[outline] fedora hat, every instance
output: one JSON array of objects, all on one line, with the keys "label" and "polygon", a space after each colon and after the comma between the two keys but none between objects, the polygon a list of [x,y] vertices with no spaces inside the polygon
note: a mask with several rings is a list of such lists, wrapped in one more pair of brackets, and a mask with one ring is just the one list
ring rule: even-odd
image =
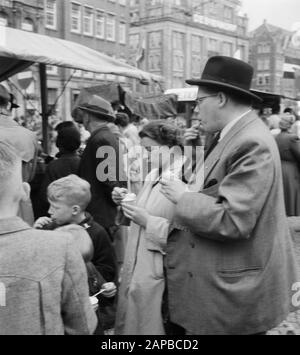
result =
[{"label": "fedora hat", "polygon": [[241,95],[241,96],[250,98],[255,101],[262,101],[261,98],[254,94],[250,91],[253,75],[253,68],[248,63],[231,57],[221,56],[215,56],[210,58],[207,62],[201,77],[200,79],[190,79],[185,82],[191,85],[202,86],[210,88],[215,88],[222,89]]},{"label": "fedora hat", "polygon": [[105,120],[109,122],[114,122],[115,120],[115,116],[114,112],[110,103],[99,96],[95,95],[94,95],[87,97],[82,103],[81,101],[80,105],[76,108],[89,113],[97,118]]}]

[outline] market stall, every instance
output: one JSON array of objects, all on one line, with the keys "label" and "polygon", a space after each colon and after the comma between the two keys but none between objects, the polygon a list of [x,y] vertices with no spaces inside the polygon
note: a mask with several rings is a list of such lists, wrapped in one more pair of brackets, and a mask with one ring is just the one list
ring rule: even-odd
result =
[{"label": "market stall", "polygon": [[161,77],[145,72],[90,48],[84,46],[77,43],[47,36],[6,27],[0,26],[0,82],[24,70],[35,63],[39,63],[40,70],[41,96],[43,124],[44,147],[47,151],[47,130],[48,124],[47,101],[47,81],[46,66],[50,65],[91,72],[109,74],[135,78],[145,84],[162,81]]}]

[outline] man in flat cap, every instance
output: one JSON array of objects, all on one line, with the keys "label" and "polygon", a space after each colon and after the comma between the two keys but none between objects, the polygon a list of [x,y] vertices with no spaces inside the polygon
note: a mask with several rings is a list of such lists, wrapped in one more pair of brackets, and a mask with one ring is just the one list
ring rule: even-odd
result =
[{"label": "man in flat cap", "polygon": [[201,126],[208,133],[214,134],[214,140],[206,153],[204,165],[204,184],[195,192],[186,191],[187,186],[180,181],[162,181],[162,193],[176,205],[175,222],[171,229],[168,242],[166,266],[168,290],[169,328],[170,333],[243,335],[262,334],[281,323],[296,304],[292,304],[292,289],[296,292],[300,280],[285,212],[280,159],[276,143],[267,128],[252,109],[253,102],[260,99],[249,91],[253,75],[253,68],[245,62],[228,57],[218,56],[209,59],[200,79],[188,80],[188,84],[199,86],[197,102],[201,119]]}]

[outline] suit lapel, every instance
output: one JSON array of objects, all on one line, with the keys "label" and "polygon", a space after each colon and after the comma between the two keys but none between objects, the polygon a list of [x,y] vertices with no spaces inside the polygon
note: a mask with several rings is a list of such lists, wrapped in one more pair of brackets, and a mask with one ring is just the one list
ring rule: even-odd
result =
[{"label": "suit lapel", "polygon": [[223,153],[225,148],[232,139],[244,128],[249,124],[259,118],[252,112],[246,116],[235,124],[232,128],[221,141],[217,145],[213,151],[209,155],[204,163],[205,170],[204,175],[204,182],[208,182],[207,181],[214,168],[220,159],[222,154]]}]

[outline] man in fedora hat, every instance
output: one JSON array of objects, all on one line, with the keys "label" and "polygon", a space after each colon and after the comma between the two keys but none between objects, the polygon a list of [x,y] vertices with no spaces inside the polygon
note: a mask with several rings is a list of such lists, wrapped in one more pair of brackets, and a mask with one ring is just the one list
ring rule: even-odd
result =
[{"label": "man in fedora hat", "polygon": [[[91,186],[92,198],[87,210],[93,216],[97,223],[105,227],[112,238],[115,228],[115,219],[117,211],[117,207],[112,200],[111,195],[114,188],[126,183],[125,180],[121,174],[119,167],[121,156],[119,150],[119,143],[117,137],[112,132],[108,125],[116,120],[111,104],[95,94],[84,99],[77,108],[75,118],[79,117],[85,128],[92,134],[88,141],[82,157],[79,169],[79,176],[88,181]],[[103,153],[111,148],[114,154],[106,157],[102,156],[100,151],[103,147]],[[108,167],[107,174],[99,168],[103,164]]]},{"label": "man in fedora hat", "polygon": [[175,221],[170,230],[167,249],[166,267],[168,288],[169,329],[173,332],[202,335],[207,334],[248,335],[265,333],[283,321],[292,307],[291,287],[300,281],[285,213],[280,159],[276,143],[267,128],[252,109],[252,103],[260,99],[249,91],[254,71],[251,66],[242,61],[227,57],[217,56],[208,60],[201,79],[188,80],[187,83],[199,86],[197,101],[201,118],[201,126],[207,132],[215,135],[214,141],[206,153],[204,165],[204,183],[195,192],[187,191],[187,186],[179,181],[162,181],[162,193],[175,204]]}]

